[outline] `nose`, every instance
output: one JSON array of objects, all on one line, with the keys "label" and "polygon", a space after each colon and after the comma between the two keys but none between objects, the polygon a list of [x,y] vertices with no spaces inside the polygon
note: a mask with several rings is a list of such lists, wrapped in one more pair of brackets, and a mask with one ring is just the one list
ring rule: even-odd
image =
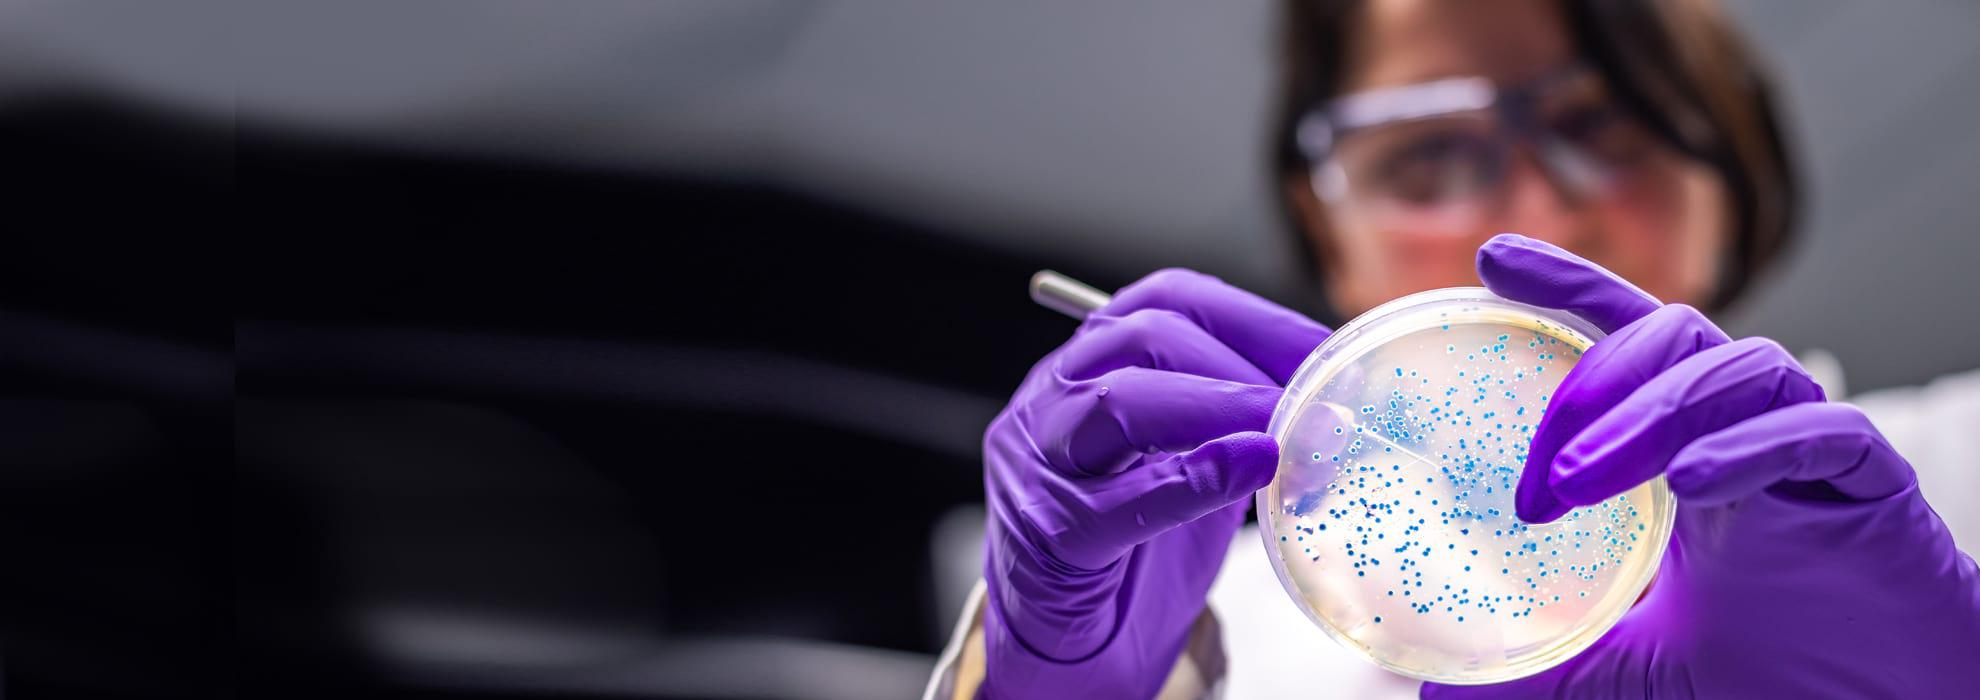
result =
[{"label": "nose", "polygon": [[1544,167],[1530,145],[1523,144],[1509,153],[1504,190],[1505,203],[1500,225],[1494,232],[1515,232],[1572,250],[1578,249],[1586,227],[1587,198],[1574,193],[1568,184]]}]

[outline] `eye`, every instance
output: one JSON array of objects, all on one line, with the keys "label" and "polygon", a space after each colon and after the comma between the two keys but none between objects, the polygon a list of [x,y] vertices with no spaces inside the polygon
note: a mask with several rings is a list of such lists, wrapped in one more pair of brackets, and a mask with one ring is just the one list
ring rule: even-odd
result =
[{"label": "eye", "polygon": [[1383,193],[1402,201],[1420,204],[1433,203],[1472,187],[1487,175],[1489,147],[1477,133],[1453,130],[1420,132],[1393,144],[1376,160],[1370,174]]},{"label": "eye", "polygon": [[1638,161],[1654,146],[1654,139],[1648,130],[1618,106],[1607,103],[1592,103],[1565,110],[1554,118],[1551,128],[1557,135],[1587,153],[1611,163],[1626,164]]}]

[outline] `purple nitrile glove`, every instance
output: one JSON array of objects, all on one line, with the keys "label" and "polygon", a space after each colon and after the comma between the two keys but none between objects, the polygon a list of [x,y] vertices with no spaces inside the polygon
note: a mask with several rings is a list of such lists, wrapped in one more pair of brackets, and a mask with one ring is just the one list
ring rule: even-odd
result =
[{"label": "purple nitrile glove", "polygon": [[1329,331],[1298,314],[1199,273],[1166,269],[1131,285],[1086,320],[1069,341],[1037,363],[985,435],[986,543],[986,675],[979,698],[1148,698],[1156,693],[1175,664],[1254,491],[1266,485],[1276,472],[1278,446],[1264,431],[1288,377]]},{"label": "purple nitrile glove", "polygon": [[1605,636],[1575,658],[1538,675],[1502,684],[1473,687],[1424,685],[1425,698],[1795,697],[1902,698],[1972,697],[1974,664],[1980,661],[1980,573],[1918,491],[1913,471],[1855,406],[1826,402],[1823,392],[1781,347],[1764,339],[1733,340],[1689,306],[1662,304],[1603,269],[1546,243],[1502,234],[1481,248],[1477,267],[1488,288],[1509,299],[1570,311],[1614,334],[1594,344],[1561,384],[1540,424],[1516,496],[1517,515],[1527,521],[1551,521],[1576,506],[1598,503],[1663,473],[1678,503],[1673,539],[1648,593]]}]

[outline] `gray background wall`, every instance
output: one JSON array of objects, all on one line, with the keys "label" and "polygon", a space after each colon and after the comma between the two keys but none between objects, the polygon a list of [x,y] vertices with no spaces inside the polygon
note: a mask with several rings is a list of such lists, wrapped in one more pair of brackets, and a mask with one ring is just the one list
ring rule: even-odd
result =
[{"label": "gray background wall", "polygon": [[[435,149],[504,153],[623,168],[776,182],[1012,249],[1103,259],[1129,273],[1173,263],[1198,267],[1268,292],[1287,293],[1292,267],[1260,173],[1273,5],[1262,0],[1133,3],[703,2],[473,0],[469,2],[254,3],[243,8],[225,56],[213,52],[206,24],[134,3],[114,15],[25,2],[0,6],[0,95],[54,81],[104,84],[193,111]],[[1980,136],[1968,127],[1980,107],[1980,5],[1935,1],[1733,0],[1728,4],[1781,75],[1811,189],[1803,242],[1785,268],[1729,319],[1736,333],[1772,335],[1796,350],[1822,346],[1842,357],[1854,390],[1920,382],[1940,373],[1980,367],[1980,186]]]}]

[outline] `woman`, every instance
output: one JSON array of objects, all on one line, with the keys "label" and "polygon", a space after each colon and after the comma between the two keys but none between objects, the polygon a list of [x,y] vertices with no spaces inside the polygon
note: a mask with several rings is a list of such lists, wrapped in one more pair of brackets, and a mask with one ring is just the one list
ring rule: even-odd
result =
[{"label": "woman", "polygon": [[[1423,687],[1423,695],[1502,697],[1714,696],[1951,696],[1980,641],[1980,573],[1918,491],[1911,466],[1855,406],[1829,402],[1809,373],[1769,340],[1731,340],[1700,312],[1730,303],[1785,243],[1794,188],[1763,83],[1724,19],[1706,2],[1393,1],[1296,3],[1289,15],[1278,168],[1286,209],[1342,317],[1416,290],[1484,283],[1504,297],[1574,312],[1608,332],[1561,386],[1537,435],[1515,499],[1520,519],[1543,522],[1664,473],[1680,503],[1674,540],[1660,577],[1631,613],[1591,649],[1541,675],[1497,686]],[[1225,676],[1221,638],[1271,636],[1265,627],[1222,636],[1204,603],[1255,490],[1271,480],[1278,454],[1263,429],[1290,372],[1329,332],[1318,323],[1199,274],[1165,270],[1126,288],[1034,368],[985,436],[987,517],[984,599],[931,685],[931,695],[993,697],[1194,697],[1213,692]],[[1302,688],[1315,697],[1348,692],[1350,678]],[[1242,674],[1284,672],[1233,654]],[[1261,565],[1228,573],[1228,578],[1261,576]]]}]

